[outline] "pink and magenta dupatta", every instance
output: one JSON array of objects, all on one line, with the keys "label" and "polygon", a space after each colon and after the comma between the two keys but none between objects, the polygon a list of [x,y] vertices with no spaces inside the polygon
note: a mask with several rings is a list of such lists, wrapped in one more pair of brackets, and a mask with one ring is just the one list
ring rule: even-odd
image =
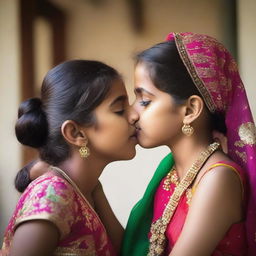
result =
[{"label": "pink and magenta dupatta", "polygon": [[166,40],[175,40],[181,58],[196,86],[203,97],[208,108],[212,113],[217,112],[223,113],[225,117],[225,121],[227,129],[228,155],[244,169],[248,182],[248,204],[246,220],[247,233],[247,237],[249,249],[248,255],[256,255],[256,130],[244,86],[242,82],[238,71],[237,64],[225,47],[215,39],[206,35],[190,33],[170,33]]}]

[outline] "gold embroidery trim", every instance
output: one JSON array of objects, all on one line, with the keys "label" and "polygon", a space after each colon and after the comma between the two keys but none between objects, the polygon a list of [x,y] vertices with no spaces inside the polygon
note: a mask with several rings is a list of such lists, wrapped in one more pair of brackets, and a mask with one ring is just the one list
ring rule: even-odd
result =
[{"label": "gold embroidery trim", "polygon": [[216,109],[215,110],[215,105],[211,97],[211,96],[203,82],[198,75],[195,67],[191,61],[189,57],[184,44],[183,45],[182,37],[180,34],[176,33],[174,33],[174,36],[177,48],[181,58],[194,83],[199,91],[203,97],[208,108],[210,112],[214,113]]},{"label": "gold embroidery trim", "polygon": [[237,149],[235,152],[237,156],[241,158],[244,163],[248,162],[247,161],[247,157],[246,152],[239,152]]}]

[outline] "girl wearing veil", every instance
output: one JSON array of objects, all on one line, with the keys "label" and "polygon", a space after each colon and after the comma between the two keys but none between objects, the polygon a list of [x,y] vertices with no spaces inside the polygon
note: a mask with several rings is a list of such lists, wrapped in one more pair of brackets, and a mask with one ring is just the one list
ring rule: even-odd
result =
[{"label": "girl wearing veil", "polygon": [[[138,54],[135,75],[135,86],[136,100],[133,107],[140,115],[136,123],[139,144],[146,148],[167,145],[171,151],[160,163],[142,199],[136,204],[131,213],[128,221],[123,244],[122,255],[132,256],[153,255],[197,256],[204,255],[256,255],[256,243],[255,239],[256,223],[256,189],[256,177],[254,173],[256,168],[256,131],[245,90],[239,75],[236,63],[225,47],[212,37],[191,33],[169,33],[166,42],[158,44]],[[226,147],[221,148],[218,142],[214,142],[213,131],[226,136],[227,142]]]}]

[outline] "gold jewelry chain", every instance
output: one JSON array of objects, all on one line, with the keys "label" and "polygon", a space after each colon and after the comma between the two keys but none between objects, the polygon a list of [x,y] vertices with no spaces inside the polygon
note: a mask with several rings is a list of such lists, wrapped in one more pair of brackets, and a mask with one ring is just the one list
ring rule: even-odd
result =
[{"label": "gold jewelry chain", "polygon": [[150,231],[151,233],[149,251],[147,256],[153,256],[160,255],[164,252],[166,241],[165,233],[167,226],[171,219],[178,204],[181,197],[186,190],[192,183],[196,176],[199,171],[208,158],[219,148],[220,144],[216,142],[214,142],[207,147],[207,149],[201,152],[198,158],[192,165],[190,169],[189,169],[184,177],[176,187],[173,193],[170,198],[168,203],[164,210],[163,215],[159,219],[152,223]]}]

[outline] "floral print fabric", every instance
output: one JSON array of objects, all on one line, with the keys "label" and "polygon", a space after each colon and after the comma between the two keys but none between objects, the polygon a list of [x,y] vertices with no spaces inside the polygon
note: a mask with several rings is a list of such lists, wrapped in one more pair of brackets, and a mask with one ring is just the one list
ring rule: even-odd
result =
[{"label": "floral print fabric", "polygon": [[14,233],[17,226],[26,221],[39,220],[46,220],[51,222],[58,228],[60,235],[60,239],[54,255],[64,255],[69,256],[82,255],[86,256],[88,255],[109,256],[116,255],[107,234],[105,229],[98,216],[91,206],[86,202],[66,180],[59,176],[56,176],[53,172],[48,172],[31,183],[18,201],[16,208],[7,228],[5,234],[2,252],[7,254],[11,246]]}]

